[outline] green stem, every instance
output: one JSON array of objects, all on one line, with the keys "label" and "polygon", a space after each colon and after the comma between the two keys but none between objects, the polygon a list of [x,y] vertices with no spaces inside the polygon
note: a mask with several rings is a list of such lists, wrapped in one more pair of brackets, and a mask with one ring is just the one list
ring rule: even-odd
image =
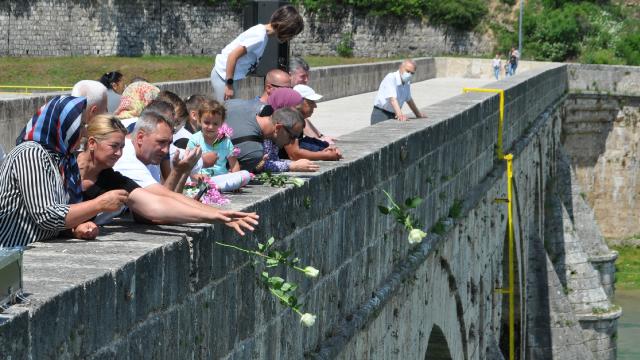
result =
[{"label": "green stem", "polygon": [[291,306],[286,299],[280,296],[276,293],[274,292],[273,288],[269,287],[270,292],[275,296],[282,302],[280,303],[284,303],[284,304],[300,314],[300,311],[296,308]]},{"label": "green stem", "polygon": [[216,242],[216,244],[227,247],[235,249],[249,254],[258,256],[269,259],[275,260],[277,259],[268,256],[262,253],[255,251],[249,250],[236,246],[233,245],[220,242]]},{"label": "green stem", "polygon": [[401,210],[400,208],[394,200],[386,190],[382,190],[383,192],[387,197],[392,204],[396,209]]},{"label": "green stem", "polygon": [[292,268],[306,274],[306,271],[303,269],[299,267],[294,265],[290,265]]}]

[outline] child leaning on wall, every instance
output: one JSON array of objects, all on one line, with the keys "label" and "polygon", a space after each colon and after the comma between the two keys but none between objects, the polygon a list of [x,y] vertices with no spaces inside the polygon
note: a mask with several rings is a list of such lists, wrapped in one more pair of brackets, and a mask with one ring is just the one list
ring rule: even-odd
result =
[{"label": "child leaning on wall", "polygon": [[237,81],[245,78],[247,74],[256,68],[264,52],[269,37],[276,37],[278,41],[282,43],[287,42],[303,31],[304,23],[302,18],[294,6],[286,5],[279,8],[272,14],[269,23],[255,25],[242,33],[230,43],[216,56],[214,66],[211,73],[211,81],[215,99],[220,103],[233,98],[237,89]]},{"label": "child leaning on wall", "polygon": [[198,110],[198,126],[200,130],[193,134],[188,143],[187,148],[190,149],[200,146],[204,158],[208,154],[215,153],[217,158],[211,167],[202,168],[199,173],[206,176],[210,177],[218,187],[219,191],[231,191],[236,190],[242,186],[246,185],[251,178],[251,174],[245,170],[240,170],[240,166],[236,156],[236,150],[231,141],[232,129],[225,124],[224,121],[226,114],[226,110],[224,106],[215,100],[208,99],[203,101]]}]

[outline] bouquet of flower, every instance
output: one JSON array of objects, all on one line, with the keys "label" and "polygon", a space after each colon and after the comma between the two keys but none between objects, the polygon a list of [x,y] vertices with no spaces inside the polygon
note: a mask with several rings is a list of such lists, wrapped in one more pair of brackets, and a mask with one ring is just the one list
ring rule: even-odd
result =
[{"label": "bouquet of flower", "polygon": [[225,137],[229,137],[230,139],[233,134],[233,129],[230,127],[225,123],[223,123],[218,129],[217,135],[212,145],[215,145],[222,141]]},{"label": "bouquet of flower", "polygon": [[194,198],[202,191],[205,191],[202,195],[199,200],[203,203],[207,205],[223,205],[229,203],[230,201],[228,198],[222,195],[217,186],[208,176],[204,180],[197,183],[193,182],[187,182],[184,187],[183,193],[187,196]]}]

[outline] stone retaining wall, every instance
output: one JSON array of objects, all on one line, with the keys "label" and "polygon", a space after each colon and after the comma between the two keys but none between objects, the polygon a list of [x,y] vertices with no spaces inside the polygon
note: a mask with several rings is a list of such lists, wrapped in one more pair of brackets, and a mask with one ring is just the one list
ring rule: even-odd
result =
[{"label": "stone retaining wall", "polygon": [[[18,2],[5,0],[0,2],[0,55],[21,56],[136,55],[149,54],[214,55],[243,30],[242,12],[229,7],[225,3],[202,0],[136,0],[130,1],[118,0],[96,1],[66,0],[39,0]],[[373,17],[351,11],[330,15],[305,14],[305,29],[291,44],[292,53],[303,55],[336,55],[336,47],[346,33],[352,34],[352,48],[355,56],[381,57],[410,55],[417,56],[448,54],[486,54],[493,50],[493,40],[482,34],[454,31],[430,26],[427,22],[419,19],[401,19]]]}]

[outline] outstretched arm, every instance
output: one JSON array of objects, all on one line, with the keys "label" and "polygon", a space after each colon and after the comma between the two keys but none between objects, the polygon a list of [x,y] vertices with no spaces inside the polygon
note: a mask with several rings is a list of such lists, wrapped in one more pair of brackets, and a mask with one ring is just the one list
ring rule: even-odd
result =
[{"label": "outstretched arm", "polygon": [[224,211],[201,203],[184,195],[170,191],[158,184],[154,184],[146,187],[137,189],[132,192],[129,198],[127,205],[136,213],[144,217],[151,222],[159,224],[202,222],[210,223],[215,221],[221,222],[237,231],[240,235],[244,235],[243,229],[254,231],[253,226],[258,224],[258,215],[254,213],[249,213],[233,211]]},{"label": "outstretched arm", "polygon": [[426,116],[419,110],[415,104],[415,103],[412,98],[411,100],[408,100],[407,103],[417,118],[426,118]]}]

